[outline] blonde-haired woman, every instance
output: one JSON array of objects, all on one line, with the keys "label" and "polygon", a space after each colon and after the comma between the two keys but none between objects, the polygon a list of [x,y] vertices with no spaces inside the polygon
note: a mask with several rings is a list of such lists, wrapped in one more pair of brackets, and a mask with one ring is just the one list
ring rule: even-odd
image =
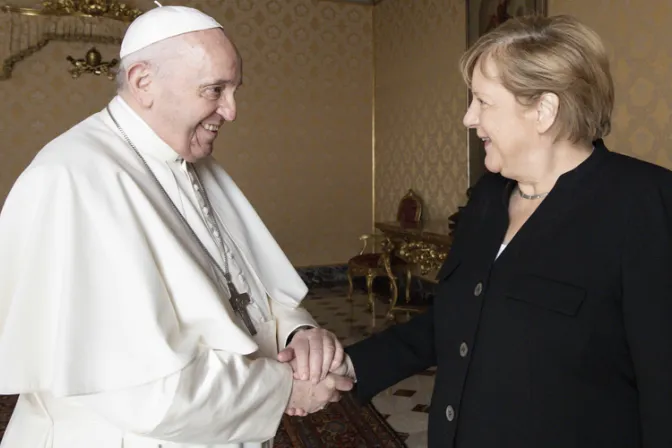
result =
[{"label": "blonde-haired woman", "polygon": [[602,139],[609,132],[615,93],[604,46],[597,34],[573,18],[560,16],[549,18],[513,18],[480,39],[462,58],[461,69],[474,97],[463,120],[467,127],[474,128],[485,143],[487,173],[475,187],[462,213],[452,249],[442,269],[432,310],[347,349],[349,374],[357,378],[356,394],[363,400],[432,365],[438,366],[430,411],[429,446],[445,448],[672,448],[672,181],[671,171],[609,151]]}]

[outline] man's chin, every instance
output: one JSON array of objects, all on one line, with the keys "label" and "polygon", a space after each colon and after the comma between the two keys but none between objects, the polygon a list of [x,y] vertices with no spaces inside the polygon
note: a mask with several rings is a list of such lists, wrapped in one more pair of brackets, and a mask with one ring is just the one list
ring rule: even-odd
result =
[{"label": "man's chin", "polygon": [[191,140],[190,151],[199,158],[206,157],[212,153],[213,149],[213,145],[218,136],[216,132],[209,131],[199,125]]},{"label": "man's chin", "polygon": [[190,162],[205,158],[211,155],[213,151],[213,144],[200,144],[198,145],[192,145],[190,149]]},{"label": "man's chin", "polygon": [[[190,154],[194,160],[202,159],[211,155],[213,151],[213,145],[217,135],[213,136],[208,135],[204,136],[196,134],[192,140],[190,147]],[[210,131],[202,130],[209,133]]]}]

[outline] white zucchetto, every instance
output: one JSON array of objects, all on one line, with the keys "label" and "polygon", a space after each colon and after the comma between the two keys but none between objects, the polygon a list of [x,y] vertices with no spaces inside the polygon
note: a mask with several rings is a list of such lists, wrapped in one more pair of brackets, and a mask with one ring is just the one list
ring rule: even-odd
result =
[{"label": "white zucchetto", "polygon": [[215,19],[194,8],[178,6],[161,6],[143,13],[130,24],[122,41],[120,53],[121,58],[144,48],[150,45],[172,37],[191,32],[199,31],[222,27]]}]

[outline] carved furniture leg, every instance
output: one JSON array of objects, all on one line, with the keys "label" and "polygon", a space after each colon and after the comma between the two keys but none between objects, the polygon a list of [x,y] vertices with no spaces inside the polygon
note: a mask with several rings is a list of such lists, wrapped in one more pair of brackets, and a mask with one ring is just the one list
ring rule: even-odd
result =
[{"label": "carved furniture leg", "polygon": [[390,263],[389,258],[385,258],[384,261],[384,266],[387,274],[390,281],[390,285],[391,297],[390,306],[386,317],[390,320],[394,320],[394,316],[393,312],[396,306],[398,299],[398,289],[395,276],[392,271]]},{"label": "carved furniture leg", "polygon": [[405,294],[406,304],[410,303],[410,291],[411,287],[412,277],[411,269],[408,267],[406,267],[406,287]]},{"label": "carved furniture leg", "polygon": [[373,293],[373,282],[375,275],[373,272],[369,271],[367,274],[366,279],[368,296],[369,308],[371,312],[375,314],[375,309]]},{"label": "carved furniture leg", "polygon": [[390,278],[390,287],[392,294],[390,305],[386,318],[390,320],[396,320],[393,312],[396,306],[398,299],[398,288],[396,284],[396,280],[394,278]]},{"label": "carved furniture leg", "polygon": [[352,297],[354,289],[352,274],[351,269],[352,268],[348,267],[347,274],[347,276],[349,284],[349,288],[347,300],[352,302]]}]

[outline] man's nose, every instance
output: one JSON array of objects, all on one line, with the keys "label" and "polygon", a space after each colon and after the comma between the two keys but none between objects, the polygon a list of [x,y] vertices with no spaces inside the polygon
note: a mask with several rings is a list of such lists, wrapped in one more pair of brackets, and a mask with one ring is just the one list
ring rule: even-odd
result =
[{"label": "man's nose", "polygon": [[226,121],[233,121],[236,119],[237,113],[236,100],[232,97],[224,98],[221,103],[218,112]]}]

